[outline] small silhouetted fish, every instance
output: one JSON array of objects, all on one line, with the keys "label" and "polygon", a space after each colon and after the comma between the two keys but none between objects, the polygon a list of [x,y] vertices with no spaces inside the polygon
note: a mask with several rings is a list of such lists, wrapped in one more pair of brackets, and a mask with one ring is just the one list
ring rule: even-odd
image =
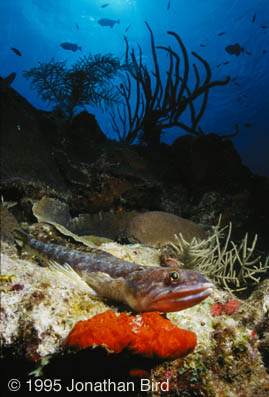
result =
[{"label": "small silhouetted fish", "polygon": [[126,28],[125,31],[125,33],[128,31],[131,25],[130,23]]},{"label": "small silhouetted fish", "polygon": [[167,9],[168,10],[169,10],[171,5],[171,1],[169,0],[168,0]]},{"label": "small silhouetted fish", "polygon": [[11,83],[15,80],[16,76],[16,74],[17,73],[14,72],[10,73],[7,77],[6,76],[3,80],[5,84],[10,85],[11,85]]},{"label": "small silhouetted fish", "polygon": [[244,52],[244,48],[243,48],[237,43],[235,44],[226,46],[225,49],[227,53],[234,55],[239,56],[241,52]]},{"label": "small silhouetted fish", "polygon": [[252,55],[252,53],[246,50],[246,54],[248,55]]},{"label": "small silhouetted fish", "polygon": [[229,61],[225,61],[225,62],[218,64],[217,63],[217,68],[218,68],[223,65],[226,65],[230,63]]},{"label": "small silhouetted fish", "polygon": [[76,29],[79,30],[79,27],[77,23],[76,25]]},{"label": "small silhouetted fish", "polygon": [[266,50],[264,48],[262,52],[264,54],[266,54]]},{"label": "small silhouetted fish", "polygon": [[202,44],[200,44],[200,47],[206,47],[206,45]]},{"label": "small silhouetted fish", "polygon": [[108,27],[113,28],[116,23],[120,24],[120,20],[114,20],[107,18],[103,18],[99,20],[98,19],[98,23],[102,26],[110,26]]},{"label": "small silhouetted fish", "polygon": [[82,47],[80,45],[80,48],[77,44],[73,43],[65,42],[60,44],[61,47],[66,50],[70,50],[74,52],[78,50],[82,51]]},{"label": "small silhouetted fish", "polygon": [[222,32],[218,33],[218,36],[222,36],[226,33],[225,32]]},{"label": "small silhouetted fish", "polygon": [[22,56],[21,52],[16,48],[11,48],[11,49],[16,55],[21,56]]},{"label": "small silhouetted fish", "polygon": [[246,123],[248,122],[244,123],[244,126],[248,128],[252,128],[252,124],[250,123]]},{"label": "small silhouetted fish", "polygon": [[256,14],[255,12],[252,18],[252,23],[254,23],[256,19]]},{"label": "small silhouetted fish", "polygon": [[268,25],[261,25],[261,28],[264,29],[268,29],[269,27]]},{"label": "small silhouetted fish", "polygon": [[101,8],[105,8],[110,5],[110,3],[106,3],[102,5],[101,4]]}]

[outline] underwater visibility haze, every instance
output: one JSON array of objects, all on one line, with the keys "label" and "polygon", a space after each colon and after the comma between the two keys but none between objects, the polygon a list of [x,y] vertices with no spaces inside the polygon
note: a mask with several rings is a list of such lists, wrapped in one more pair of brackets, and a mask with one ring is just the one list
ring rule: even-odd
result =
[{"label": "underwater visibility haze", "polygon": [[126,391],[128,396],[168,395],[248,397],[269,395],[269,334],[268,330],[269,286],[269,99],[269,0],[105,0],[0,0],[1,161],[0,165],[1,271],[0,278],[1,308],[0,344],[5,372],[1,378],[5,395],[20,388],[22,395],[35,391],[63,391]]},{"label": "underwater visibility haze", "polygon": [[[38,63],[65,62],[65,67],[69,68],[84,57],[99,55],[104,56],[109,54],[124,63],[126,46],[128,41],[130,55],[133,48],[138,61],[141,47],[141,63],[146,66],[154,86],[156,73],[151,45],[150,28],[153,35],[156,47],[167,47],[156,49],[161,80],[164,88],[169,71],[171,53],[167,49],[172,48],[180,57],[180,76],[184,71],[183,57],[176,38],[168,34],[168,31],[176,33],[180,37],[188,55],[189,68],[188,87],[191,91],[196,83],[194,62],[197,66],[201,86],[206,76],[206,70],[201,60],[191,53],[194,52],[209,64],[212,81],[225,81],[230,76],[228,84],[213,86],[206,91],[207,99],[206,107],[197,123],[197,129],[201,128],[204,133],[215,133],[221,135],[233,135],[238,125],[238,135],[234,137],[234,143],[245,164],[255,173],[269,177],[269,163],[268,159],[269,139],[268,91],[269,87],[268,65],[269,61],[269,4],[267,0],[187,0],[112,0],[106,3],[101,0],[45,0],[2,0],[0,5],[1,33],[1,47],[0,54],[1,76],[5,78],[12,73],[13,81],[11,86],[37,108],[49,110],[56,105],[44,99],[25,77],[24,72],[38,66]],[[109,138],[117,139],[117,135],[112,127],[111,112],[109,108],[100,106],[100,101],[93,101],[87,109],[95,115],[101,128]],[[189,132],[179,127],[171,126],[161,134],[161,140],[170,144],[179,136]],[[189,126],[190,108],[180,114],[179,122]],[[193,101],[196,112],[202,105],[203,93]],[[129,104],[134,112],[135,103],[132,99]],[[109,83],[119,85],[117,78]],[[133,96],[136,89],[134,84],[131,89]],[[82,109],[78,106],[75,110],[76,114]],[[176,74],[174,57],[174,69],[171,75]],[[110,84],[106,88],[109,92],[112,88]],[[85,100],[81,105],[88,105]]]},{"label": "underwater visibility haze", "polygon": [[[265,176],[269,175],[268,149],[269,145],[268,131],[269,127],[268,100],[269,79],[268,75],[269,49],[268,39],[269,31],[269,3],[265,0],[217,0],[188,0],[112,0],[108,3],[98,0],[45,0],[2,0],[0,5],[1,31],[1,50],[0,54],[1,76],[6,77],[11,73],[17,73],[12,86],[36,107],[47,110],[56,105],[44,100],[23,76],[23,72],[37,66],[39,62],[49,62],[52,58],[56,62],[65,62],[70,68],[80,57],[99,54],[103,55],[110,54],[124,62],[126,44],[124,38],[126,37],[130,50],[134,49],[138,58],[139,46],[142,52],[142,63],[146,65],[151,75],[154,70],[149,30],[144,22],[147,22],[154,35],[155,45],[170,48],[179,53],[178,42],[166,32],[171,31],[179,35],[188,53],[190,68],[189,89],[195,85],[195,74],[191,64],[196,63],[202,80],[205,76],[205,70],[200,62],[192,54],[192,50],[209,63],[213,80],[224,80],[230,75],[230,80],[227,85],[214,87],[209,90],[206,108],[198,124],[204,133],[233,134],[238,124],[239,133],[234,139],[235,144],[246,165],[253,171]],[[113,131],[109,110],[96,106],[90,109],[95,115],[103,131],[111,138],[118,138]],[[161,77],[163,81],[167,76],[169,64],[169,52],[157,48],[157,54]],[[161,140],[170,143],[187,131],[174,127],[161,134]],[[190,117],[187,110],[180,118],[180,122],[186,123],[186,119]],[[201,96],[195,102],[196,107],[201,106]],[[180,62],[183,68],[182,53]]]}]

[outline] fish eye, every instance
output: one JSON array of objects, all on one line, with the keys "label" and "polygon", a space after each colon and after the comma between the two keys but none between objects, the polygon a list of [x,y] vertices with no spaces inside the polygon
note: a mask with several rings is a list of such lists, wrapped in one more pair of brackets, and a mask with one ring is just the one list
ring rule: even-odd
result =
[{"label": "fish eye", "polygon": [[177,271],[173,271],[173,272],[169,274],[169,281],[171,282],[178,281],[180,277],[179,273]]}]

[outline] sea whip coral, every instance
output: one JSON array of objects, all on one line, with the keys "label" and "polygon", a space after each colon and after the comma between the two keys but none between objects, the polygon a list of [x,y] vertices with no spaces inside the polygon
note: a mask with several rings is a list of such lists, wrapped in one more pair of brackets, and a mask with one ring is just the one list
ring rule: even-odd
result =
[{"label": "sea whip coral", "polygon": [[103,345],[109,352],[120,353],[125,347],[134,353],[143,355],[147,357],[157,357],[163,359],[173,359],[184,356],[193,351],[196,345],[196,335],[190,331],[180,329],[171,322],[155,312],[148,312],[134,316],[129,316],[125,313],[117,314],[111,310],[107,310],[106,312],[99,314],[88,320],[78,322],[72,330],[63,344],[64,346],[84,348]]}]

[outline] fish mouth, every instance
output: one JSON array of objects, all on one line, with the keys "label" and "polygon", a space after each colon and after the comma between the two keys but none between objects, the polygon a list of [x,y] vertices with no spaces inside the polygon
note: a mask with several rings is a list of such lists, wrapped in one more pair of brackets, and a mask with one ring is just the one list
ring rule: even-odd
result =
[{"label": "fish mouth", "polygon": [[199,303],[210,295],[213,291],[214,284],[207,282],[205,283],[199,283],[194,286],[192,285],[182,287],[182,285],[178,291],[175,290],[170,292],[169,291],[163,292],[159,295],[155,296],[152,300],[151,305],[151,310],[162,311],[166,312],[179,311],[190,307],[195,305]]}]

